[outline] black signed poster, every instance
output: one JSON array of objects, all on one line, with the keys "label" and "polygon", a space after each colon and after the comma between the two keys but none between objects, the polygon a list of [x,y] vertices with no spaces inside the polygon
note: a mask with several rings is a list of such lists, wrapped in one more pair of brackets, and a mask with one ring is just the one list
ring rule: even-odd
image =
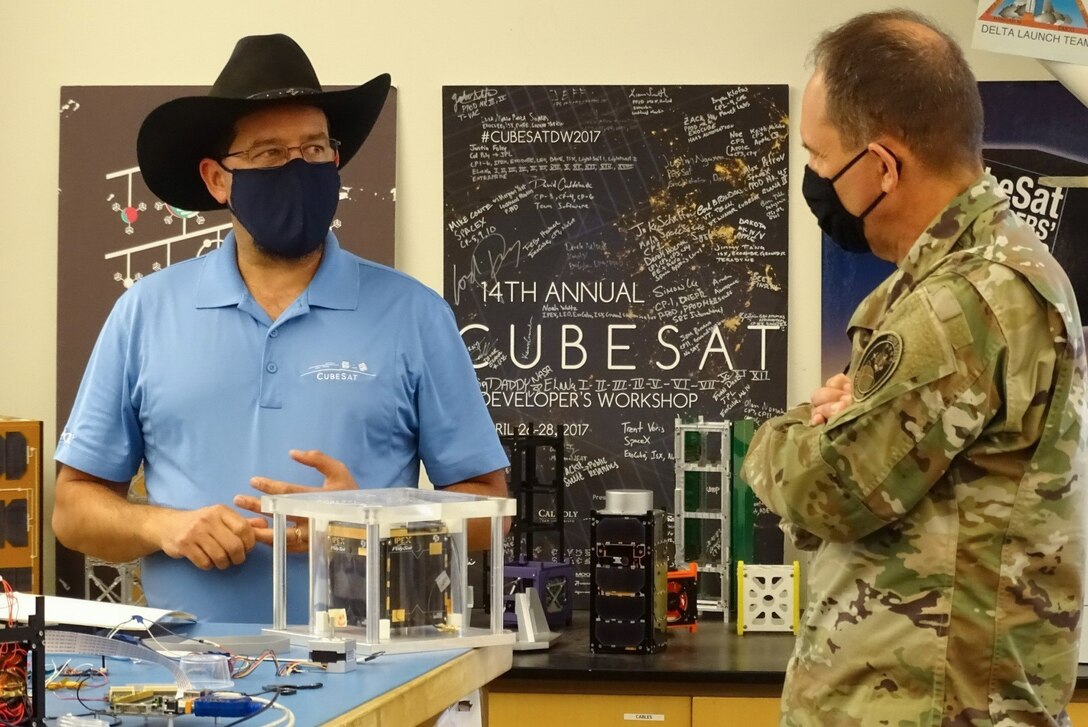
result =
[{"label": "black signed poster", "polygon": [[[675,417],[762,420],[783,410],[786,390],[788,89],[785,85],[731,86],[481,86],[444,88],[444,289],[476,367],[481,387],[501,435],[525,430],[530,424],[545,435],[566,427],[566,556],[578,567],[577,592],[586,593],[590,510],[602,507],[606,489],[653,489],[656,507],[673,509]],[[536,558],[557,559],[554,546],[538,543]],[[543,507],[533,518],[548,522],[555,514]]]}]

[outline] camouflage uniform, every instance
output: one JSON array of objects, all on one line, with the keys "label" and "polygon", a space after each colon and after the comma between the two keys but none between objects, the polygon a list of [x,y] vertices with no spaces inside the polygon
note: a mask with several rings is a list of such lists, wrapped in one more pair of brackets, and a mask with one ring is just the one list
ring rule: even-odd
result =
[{"label": "camouflage uniform", "polygon": [[1081,324],[1069,280],[1028,226],[1016,216],[993,178],[985,174],[954,200],[913,246],[897,271],[862,302],[851,319],[853,402],[825,425],[810,426],[811,406],[803,405],[765,423],[756,434],[743,471],[759,497],[779,515],[799,546],[815,548],[808,577],[809,599],[783,694],[783,725],[1067,725],[1064,708],[1074,688],[1083,586],[1083,476],[1085,472],[1085,354]]}]

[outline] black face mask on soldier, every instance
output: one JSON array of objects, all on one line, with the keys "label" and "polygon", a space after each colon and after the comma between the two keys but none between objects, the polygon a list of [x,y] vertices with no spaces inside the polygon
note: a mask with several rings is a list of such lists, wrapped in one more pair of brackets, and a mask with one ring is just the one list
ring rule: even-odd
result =
[{"label": "black face mask on soldier", "polygon": [[[852,214],[843,206],[833,184],[869,152],[868,148],[861,151],[836,174],[830,178],[819,177],[809,166],[805,166],[802,188],[803,195],[810,209],[816,218],[821,229],[843,250],[853,253],[866,253],[872,250],[865,236],[863,221],[884,198],[887,193],[882,191],[878,197],[859,215]],[[897,170],[901,168],[900,161],[889,151],[896,160]]]}]

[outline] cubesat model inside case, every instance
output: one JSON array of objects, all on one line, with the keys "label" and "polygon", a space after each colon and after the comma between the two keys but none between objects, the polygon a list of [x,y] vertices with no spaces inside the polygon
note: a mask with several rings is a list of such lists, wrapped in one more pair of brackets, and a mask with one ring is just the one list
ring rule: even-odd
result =
[{"label": "cubesat model inside case", "polygon": [[[273,515],[273,632],[290,634],[293,643],[304,643],[331,628],[335,637],[354,639],[358,653],[419,651],[512,643],[515,634],[502,631],[503,518],[515,514],[515,500],[460,493],[403,488],[263,496],[262,510]],[[490,628],[471,627],[467,577],[467,519],[486,518],[491,522],[490,575]],[[286,588],[303,585],[286,583],[286,548],[288,521],[308,520],[310,624],[290,627],[286,622]]]},{"label": "cubesat model inside case", "polygon": [[[388,620],[392,629],[433,626],[444,627],[453,616],[451,545],[450,535],[443,522],[424,522],[390,530],[390,537],[383,539],[380,544],[382,578],[379,588],[381,619]],[[365,529],[349,523],[336,522],[328,526],[328,607],[330,611],[343,609],[345,625],[364,627],[366,616],[366,559],[368,554]]]}]

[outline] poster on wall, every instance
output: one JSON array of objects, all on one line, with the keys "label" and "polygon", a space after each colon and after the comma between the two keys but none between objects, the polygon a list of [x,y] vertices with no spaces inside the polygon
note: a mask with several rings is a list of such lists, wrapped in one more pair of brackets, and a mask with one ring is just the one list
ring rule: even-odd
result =
[{"label": "poster on wall", "polygon": [[[444,184],[444,293],[454,311],[500,434],[565,432],[566,554],[545,543],[531,555],[545,561],[567,556],[576,566],[576,592],[586,593],[590,510],[602,508],[606,489],[652,489],[655,507],[672,509],[674,420],[763,420],[783,410],[786,394],[788,93],[786,85],[712,86],[453,86],[443,88]],[[555,516],[544,507],[532,519],[546,523]]]},{"label": "poster on wall", "polygon": [[[208,87],[152,86],[82,86],[61,88],[58,246],[57,429],[63,428],[98,332],[118,297],[142,278],[169,265],[216,250],[230,229],[229,211],[196,212],[175,208],[154,197],[143,183],[136,159],[136,136],[143,119],[156,106],[175,97],[205,95]],[[342,246],[364,257],[392,266],[394,258],[395,149],[396,93],[393,89],[365,145],[341,174],[340,200],[333,228]],[[58,545],[57,595],[83,595],[82,558]]]},{"label": "poster on wall", "polygon": [[[1010,207],[1030,224],[1068,274],[1079,301],[1088,301],[1088,249],[1084,234],[1088,226],[1088,142],[1082,130],[1088,127],[1088,109],[1058,81],[980,82],[985,115],[983,161],[985,169],[995,176],[1010,198]],[[855,255],[843,252],[825,238],[823,244],[823,336],[822,366],[824,379],[841,371],[849,362],[850,347],[845,331],[851,314],[858,303],[894,270],[894,266],[869,255]]]},{"label": "poster on wall", "polygon": [[1083,0],[979,0],[973,40],[973,48],[997,52],[1071,63],[1088,64],[1088,11]]}]

